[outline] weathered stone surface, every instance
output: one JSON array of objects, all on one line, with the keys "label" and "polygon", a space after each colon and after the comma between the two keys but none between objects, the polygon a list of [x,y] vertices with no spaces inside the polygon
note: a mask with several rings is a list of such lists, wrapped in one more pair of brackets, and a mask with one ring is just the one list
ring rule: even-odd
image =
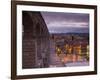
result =
[{"label": "weathered stone surface", "polygon": [[40,12],[22,11],[24,12],[22,12],[23,18],[22,16],[23,22],[23,29],[22,44],[22,64],[23,62],[22,68],[33,68],[48,67],[49,65],[49,52],[50,54],[49,49],[49,32],[45,23],[42,17]]}]

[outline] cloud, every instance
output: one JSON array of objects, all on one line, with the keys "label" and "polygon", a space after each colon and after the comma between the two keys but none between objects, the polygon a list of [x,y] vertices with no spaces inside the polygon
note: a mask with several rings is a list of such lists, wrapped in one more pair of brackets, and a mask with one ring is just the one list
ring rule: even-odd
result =
[{"label": "cloud", "polygon": [[76,27],[74,28],[81,27],[79,28],[84,27],[88,27],[89,23],[85,22],[80,22],[70,21],[72,22],[68,21],[54,21],[56,22],[51,22],[47,24],[48,26],[53,28],[54,27],[62,27],[60,26],[67,27]]},{"label": "cloud", "polygon": [[72,27],[60,27],[58,28],[56,27],[52,28],[48,31],[51,33],[74,33],[72,32],[77,33],[88,33],[89,32],[89,28],[82,28],[76,27],[78,28]]},{"label": "cloud", "polygon": [[49,32],[59,32],[57,33],[62,32],[89,32],[89,14],[75,13],[64,13],[50,12],[41,12],[42,15],[46,23],[49,30]]}]

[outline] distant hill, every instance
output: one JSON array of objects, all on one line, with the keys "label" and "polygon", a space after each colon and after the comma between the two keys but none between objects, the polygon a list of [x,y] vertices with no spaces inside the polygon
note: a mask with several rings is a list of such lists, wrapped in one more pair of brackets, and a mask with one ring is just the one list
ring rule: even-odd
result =
[{"label": "distant hill", "polygon": [[89,33],[53,33],[50,35],[60,35],[58,36],[62,35],[60,36],[65,35],[75,35],[85,37],[89,37]]}]

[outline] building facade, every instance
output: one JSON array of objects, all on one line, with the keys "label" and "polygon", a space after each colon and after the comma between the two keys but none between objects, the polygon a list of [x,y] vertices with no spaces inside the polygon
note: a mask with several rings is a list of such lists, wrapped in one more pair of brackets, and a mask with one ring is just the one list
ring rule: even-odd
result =
[{"label": "building facade", "polygon": [[23,31],[22,42],[22,68],[44,68],[49,66],[49,53],[50,55],[49,44],[50,44],[49,41],[49,32],[44,20],[40,12],[24,11],[22,11],[22,23],[23,29],[22,33]]}]

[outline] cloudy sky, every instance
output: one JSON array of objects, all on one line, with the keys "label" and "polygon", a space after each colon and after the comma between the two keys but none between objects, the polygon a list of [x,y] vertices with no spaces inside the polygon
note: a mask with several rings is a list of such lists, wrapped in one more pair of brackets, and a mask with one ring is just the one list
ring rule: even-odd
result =
[{"label": "cloudy sky", "polygon": [[41,12],[42,15],[45,21],[50,33],[88,33],[89,31],[89,14],[75,13],[63,13],[49,12]]}]

